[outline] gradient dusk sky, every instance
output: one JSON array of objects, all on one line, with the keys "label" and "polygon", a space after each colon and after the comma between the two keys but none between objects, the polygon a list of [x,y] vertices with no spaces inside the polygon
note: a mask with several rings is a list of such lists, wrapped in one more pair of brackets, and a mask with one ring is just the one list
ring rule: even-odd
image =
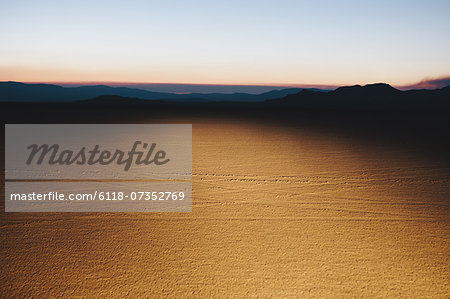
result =
[{"label": "gradient dusk sky", "polygon": [[47,1],[6,1],[0,0],[0,79],[27,82],[152,82],[238,84],[311,84],[340,85],[385,82],[395,85],[404,85],[420,81],[425,78],[436,78],[450,74],[450,1],[261,1]]}]

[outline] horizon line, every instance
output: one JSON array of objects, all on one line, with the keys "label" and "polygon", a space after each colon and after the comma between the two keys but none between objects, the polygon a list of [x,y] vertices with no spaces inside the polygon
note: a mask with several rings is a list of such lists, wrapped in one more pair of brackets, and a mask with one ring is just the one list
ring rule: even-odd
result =
[{"label": "horizon line", "polygon": [[44,81],[22,81],[10,80],[0,81],[1,82],[16,82],[28,84],[43,84],[66,85],[78,85],[82,86],[89,85],[107,85],[115,87],[128,85],[133,86],[145,85],[166,86],[186,85],[187,86],[203,86],[246,87],[270,87],[293,88],[299,88],[312,89],[312,88],[328,90],[333,90],[340,87],[347,86],[354,86],[359,85],[361,86],[373,84],[387,84],[399,90],[420,89],[439,89],[450,85],[450,75],[446,76],[442,76],[437,78],[426,78],[413,84],[399,85],[380,81],[371,83],[341,84],[313,84],[309,83],[305,84],[299,83],[240,83],[236,84],[230,83],[208,83],[174,82],[149,82],[117,81],[99,80],[85,81],[81,80],[77,81],[56,81],[52,80]]},{"label": "horizon line", "polygon": [[87,81],[79,80],[81,81],[55,81],[51,80],[47,81],[24,81],[10,80],[0,81],[1,82],[16,82],[30,84],[82,84],[109,85],[107,84],[114,85],[124,84],[131,85],[142,85],[146,84],[151,85],[179,85],[202,86],[240,86],[244,87],[249,86],[274,87],[287,87],[310,88],[314,88],[335,87],[346,86],[348,85],[330,84],[312,84],[290,83],[226,83],[202,83],[180,82],[149,82],[119,81],[103,81],[99,80]]}]

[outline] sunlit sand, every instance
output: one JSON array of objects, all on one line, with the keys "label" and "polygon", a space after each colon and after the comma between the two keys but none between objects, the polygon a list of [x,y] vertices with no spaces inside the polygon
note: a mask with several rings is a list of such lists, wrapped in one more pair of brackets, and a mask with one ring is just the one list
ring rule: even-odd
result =
[{"label": "sunlit sand", "polygon": [[389,146],[360,143],[352,139],[305,129],[238,121],[196,120],[193,127],[193,213],[105,213],[1,214],[1,266],[2,293],[7,297],[25,295],[40,297],[69,296],[142,297],[146,296],[197,297],[257,296],[294,297],[415,296],[448,297],[450,293],[449,282],[449,170],[446,165],[418,159],[415,155]]}]

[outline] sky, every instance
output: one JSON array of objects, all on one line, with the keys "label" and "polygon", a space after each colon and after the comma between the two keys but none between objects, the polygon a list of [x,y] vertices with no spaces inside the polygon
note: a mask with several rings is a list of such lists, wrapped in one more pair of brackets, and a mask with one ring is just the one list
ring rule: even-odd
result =
[{"label": "sky", "polygon": [[282,1],[233,1],[160,1],[69,1],[65,0],[15,1],[0,0],[0,81],[43,82],[113,82],[277,85],[296,86],[307,85],[332,86],[381,82],[403,86],[431,78],[449,77],[450,72],[450,0],[437,1]]}]

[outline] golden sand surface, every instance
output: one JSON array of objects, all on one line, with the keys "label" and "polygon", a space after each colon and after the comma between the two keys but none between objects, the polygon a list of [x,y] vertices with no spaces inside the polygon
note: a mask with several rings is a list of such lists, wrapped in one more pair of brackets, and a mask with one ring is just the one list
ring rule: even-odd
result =
[{"label": "golden sand surface", "polygon": [[450,298],[449,276],[450,211],[449,207],[450,171],[447,165],[418,159],[415,153],[381,144],[363,143],[345,137],[324,134],[319,131],[235,121],[219,121],[197,120],[193,126],[193,212],[184,213],[1,213],[1,297],[118,297],[195,297],[199,298],[228,297],[421,297]]}]

